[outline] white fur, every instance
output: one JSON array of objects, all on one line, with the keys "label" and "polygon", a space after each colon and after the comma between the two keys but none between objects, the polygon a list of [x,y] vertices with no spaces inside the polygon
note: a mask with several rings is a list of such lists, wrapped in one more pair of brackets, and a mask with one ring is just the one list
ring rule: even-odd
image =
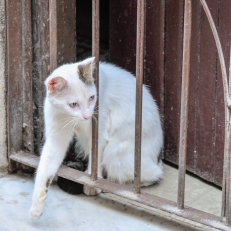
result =
[{"label": "white fur", "polygon": [[[91,119],[85,120],[84,117],[88,117],[93,115],[96,98],[93,103],[89,103],[89,98],[96,93],[96,89],[94,85],[87,86],[79,79],[77,70],[79,65],[91,63],[93,71],[94,63],[94,58],[89,58],[79,63],[67,64],[56,69],[47,79],[45,83],[47,86],[49,81],[55,77],[62,77],[68,82],[68,86],[58,94],[50,94],[48,88],[44,106],[45,124],[45,131],[46,141],[42,151],[41,159],[38,167],[30,216],[33,219],[38,219],[42,213],[45,202],[46,194],[43,198],[43,192],[47,190],[46,182],[48,178],[52,180],[64,158],[65,153],[74,133],[77,135],[78,142],[84,151],[85,155],[89,155],[89,166],[87,172],[90,173],[91,157]],[[99,112],[99,177],[102,177],[102,167],[106,169],[108,179],[119,183],[133,182],[134,177],[134,151],[135,129],[135,89],[136,80],[132,74],[111,64],[105,63],[100,63],[99,78],[99,110],[95,110]],[[158,157],[162,148],[163,140],[160,118],[157,106],[147,88],[143,86],[143,108],[142,131],[142,146],[141,179],[142,185],[149,185],[157,181],[162,176],[162,161],[158,162]],[[68,105],[76,101],[80,102],[80,108],[75,110]],[[87,194],[87,188],[84,189]]]}]

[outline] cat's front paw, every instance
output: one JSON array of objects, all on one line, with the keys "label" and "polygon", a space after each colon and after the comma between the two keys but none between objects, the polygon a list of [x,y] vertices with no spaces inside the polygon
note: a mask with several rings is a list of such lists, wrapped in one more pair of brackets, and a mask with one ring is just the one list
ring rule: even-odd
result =
[{"label": "cat's front paw", "polygon": [[84,185],[83,191],[85,195],[92,196],[98,195],[102,190],[100,189],[95,188],[87,186],[88,185]]},{"label": "cat's front paw", "polygon": [[43,211],[37,210],[39,209],[30,209],[29,214],[30,219],[33,220],[38,220],[42,214]]},{"label": "cat's front paw", "polygon": [[44,208],[44,205],[42,204],[38,204],[35,206],[32,205],[30,210],[29,212],[29,216],[31,220],[38,220],[41,216],[43,212]]}]

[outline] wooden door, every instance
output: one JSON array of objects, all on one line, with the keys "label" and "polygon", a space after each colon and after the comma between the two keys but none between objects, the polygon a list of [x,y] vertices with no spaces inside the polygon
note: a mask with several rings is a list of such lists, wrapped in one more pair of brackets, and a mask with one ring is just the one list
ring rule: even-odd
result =
[{"label": "wooden door", "polygon": [[[220,65],[218,60],[216,47],[212,33],[208,22],[199,0],[192,1],[192,11],[193,16],[191,54],[190,88],[189,91],[189,124],[187,158],[187,170],[205,179],[218,185],[221,185],[222,181],[224,145],[224,108],[223,89]],[[162,117],[163,124],[165,145],[163,158],[171,163],[178,164],[179,135],[180,119],[181,78],[182,64],[183,15],[184,4],[184,0],[148,0],[146,7],[147,16],[146,19],[146,42],[145,75],[145,83],[151,87],[151,91],[159,106]],[[110,0],[110,61],[125,68],[135,74],[136,18],[136,1],[124,0]],[[209,0],[207,3],[217,27],[221,41],[227,67],[229,66],[229,54],[231,38],[231,29],[229,26],[231,22],[231,2],[228,0],[219,1],[215,0]]]}]

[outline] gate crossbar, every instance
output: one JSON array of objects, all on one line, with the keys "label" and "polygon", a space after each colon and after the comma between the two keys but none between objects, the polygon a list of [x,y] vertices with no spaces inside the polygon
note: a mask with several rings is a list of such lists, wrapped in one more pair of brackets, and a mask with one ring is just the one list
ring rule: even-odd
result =
[{"label": "gate crossbar", "polygon": [[[220,217],[197,210],[186,206],[182,209],[177,209],[177,203],[160,197],[145,193],[138,194],[134,192],[132,188],[125,185],[121,185],[116,183],[111,182],[107,180],[99,178],[96,180],[92,180],[91,176],[84,172],[82,172],[64,165],[61,165],[58,171],[57,175],[64,178],[75,182],[102,189],[105,191],[129,200],[132,201],[163,211],[168,213],[177,215],[180,217],[199,223],[212,227],[220,229],[221,228],[226,231],[230,231],[230,227],[225,224]],[[11,160],[15,161],[34,168],[37,168],[39,161],[39,157],[22,151],[18,153],[12,153]]]}]

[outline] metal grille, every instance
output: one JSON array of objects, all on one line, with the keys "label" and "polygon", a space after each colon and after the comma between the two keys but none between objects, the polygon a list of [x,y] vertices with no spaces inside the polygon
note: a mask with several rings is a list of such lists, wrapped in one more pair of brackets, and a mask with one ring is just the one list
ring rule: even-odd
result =
[{"label": "metal grille", "polygon": [[[177,203],[152,195],[145,193],[141,193],[140,186],[141,162],[141,141],[142,119],[142,87],[143,83],[144,55],[145,5],[145,0],[137,0],[137,32],[136,63],[136,109],[135,132],[135,154],[134,187],[133,189],[125,185],[121,185],[102,179],[97,179],[98,153],[98,124],[93,119],[93,128],[92,163],[91,176],[83,172],[69,168],[65,166],[61,166],[58,172],[58,175],[70,180],[91,186],[100,188],[106,191],[114,194],[166,212],[175,214],[181,217],[213,227],[225,230],[230,230],[231,220],[230,165],[231,132],[230,131],[230,112],[231,102],[230,97],[231,89],[231,82],[227,82],[227,76],[223,53],[216,28],[208,7],[205,0],[200,0],[208,18],[215,40],[221,66],[224,92],[225,112],[225,143],[223,177],[222,206],[222,212],[221,217],[216,216],[185,206],[184,202],[186,163],[187,137],[188,123],[188,102],[190,59],[191,30],[192,18],[191,0],[185,0],[184,19],[184,32],[183,45],[181,107],[180,130],[179,170],[178,187],[178,196]],[[31,1],[21,1],[26,19],[22,24],[13,19],[13,11],[17,17],[18,11],[11,10],[21,3],[19,0],[9,0],[7,3],[7,16],[8,22],[7,29],[8,43],[7,41],[8,73],[8,129],[9,157],[10,163],[9,170],[13,171],[17,162],[36,168],[39,160],[37,156],[30,154],[33,142],[33,132],[30,128],[33,123],[32,104],[30,97],[12,101],[19,89],[10,88],[12,81],[17,81],[10,76],[18,75],[12,67],[12,61],[17,62],[17,56],[21,52],[13,50],[13,44],[19,42],[11,38],[18,38],[24,35],[29,36],[29,43],[23,42],[17,46],[24,51],[24,59],[30,61],[23,63],[23,68],[26,73],[31,67],[31,25],[30,21]],[[49,0],[50,34],[50,70],[56,69],[57,64],[57,21],[56,0]],[[100,25],[99,12],[99,0],[92,0],[92,55],[96,57],[96,70],[94,75],[98,89],[99,53],[99,29]],[[23,124],[25,124],[23,141],[16,142],[12,138],[18,130],[14,128],[13,119],[14,113],[22,113],[17,111],[17,103],[27,105],[26,110],[27,117],[23,118]],[[22,86],[25,95],[32,96],[31,76],[28,76],[30,86]],[[20,142],[32,145],[28,147],[29,153],[22,151]],[[229,74],[229,81],[231,81],[231,71]],[[23,29],[20,33],[19,27]]]}]

